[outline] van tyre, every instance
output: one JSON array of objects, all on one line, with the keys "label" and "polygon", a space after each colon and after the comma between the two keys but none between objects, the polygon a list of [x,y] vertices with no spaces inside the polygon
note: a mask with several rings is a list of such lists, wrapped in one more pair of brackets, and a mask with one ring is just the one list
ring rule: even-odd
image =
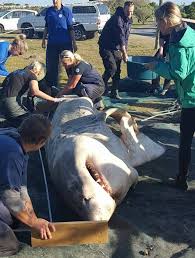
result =
[{"label": "van tyre", "polygon": [[30,39],[33,38],[34,34],[34,30],[31,24],[27,23],[21,25],[22,31],[22,33],[26,35],[26,37]]},{"label": "van tyre", "polygon": [[37,32],[37,35],[39,39],[42,39],[43,37],[43,32]]},{"label": "van tyre", "polygon": [[0,33],[3,33],[4,31],[4,27],[1,23],[0,25]]},{"label": "van tyre", "polygon": [[76,26],[74,27],[75,39],[78,40],[83,40],[87,37],[86,36],[85,34],[86,34],[84,29],[82,29],[84,28],[80,26]]},{"label": "van tyre", "polygon": [[95,32],[87,32],[87,39],[93,39],[95,36]]}]

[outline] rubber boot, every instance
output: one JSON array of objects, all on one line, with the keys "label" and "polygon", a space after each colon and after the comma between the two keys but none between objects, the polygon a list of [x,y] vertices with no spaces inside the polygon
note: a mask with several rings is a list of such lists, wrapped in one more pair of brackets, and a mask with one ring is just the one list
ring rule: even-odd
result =
[{"label": "rubber boot", "polygon": [[113,80],[112,85],[112,87],[110,95],[111,98],[120,100],[121,98],[119,95],[119,90],[118,92],[119,84],[119,80]]},{"label": "rubber boot", "polygon": [[177,188],[178,188],[184,191],[187,191],[188,187],[187,180],[187,176],[179,174],[178,174],[176,178],[175,184]]},{"label": "rubber boot", "polygon": [[108,81],[110,77],[108,79],[108,75],[107,75],[104,73],[102,77],[105,85],[105,90],[103,94],[104,96],[108,96],[109,94],[109,93],[110,89],[109,91]]}]

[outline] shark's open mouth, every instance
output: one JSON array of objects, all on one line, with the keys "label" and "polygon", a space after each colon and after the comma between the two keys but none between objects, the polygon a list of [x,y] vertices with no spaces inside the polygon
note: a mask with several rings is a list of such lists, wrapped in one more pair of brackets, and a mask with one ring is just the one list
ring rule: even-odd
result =
[{"label": "shark's open mouth", "polygon": [[88,170],[90,174],[97,184],[98,183],[112,198],[113,192],[112,194],[112,190],[108,182],[102,173],[99,171],[97,169],[93,163],[92,161],[87,160],[86,163],[86,167]]}]

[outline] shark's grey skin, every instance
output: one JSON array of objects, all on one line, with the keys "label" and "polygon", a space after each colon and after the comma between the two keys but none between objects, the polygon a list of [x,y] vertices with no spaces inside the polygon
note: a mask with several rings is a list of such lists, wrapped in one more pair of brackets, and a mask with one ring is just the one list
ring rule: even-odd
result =
[{"label": "shark's grey skin", "polygon": [[[53,117],[52,122],[53,129],[52,134],[47,144],[46,149],[48,163],[51,177],[57,189],[67,203],[82,217],[87,220],[109,220],[113,213],[117,204],[121,202],[131,186],[137,183],[138,177],[138,173],[132,166],[132,162],[129,151],[130,145],[129,140],[126,147],[122,140],[113,134],[104,121],[105,116],[94,109],[91,100],[87,98],[68,97],[59,105]],[[125,134],[124,139],[130,133],[125,130]],[[140,163],[136,161],[136,165],[144,162],[141,156],[142,161]]]}]

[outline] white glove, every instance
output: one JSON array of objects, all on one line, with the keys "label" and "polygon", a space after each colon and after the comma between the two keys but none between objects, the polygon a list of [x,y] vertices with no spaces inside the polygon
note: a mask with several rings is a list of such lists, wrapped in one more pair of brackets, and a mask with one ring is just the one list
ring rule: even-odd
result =
[{"label": "white glove", "polygon": [[54,102],[57,103],[64,101],[66,98],[65,97],[61,97],[59,98],[54,98]]}]

